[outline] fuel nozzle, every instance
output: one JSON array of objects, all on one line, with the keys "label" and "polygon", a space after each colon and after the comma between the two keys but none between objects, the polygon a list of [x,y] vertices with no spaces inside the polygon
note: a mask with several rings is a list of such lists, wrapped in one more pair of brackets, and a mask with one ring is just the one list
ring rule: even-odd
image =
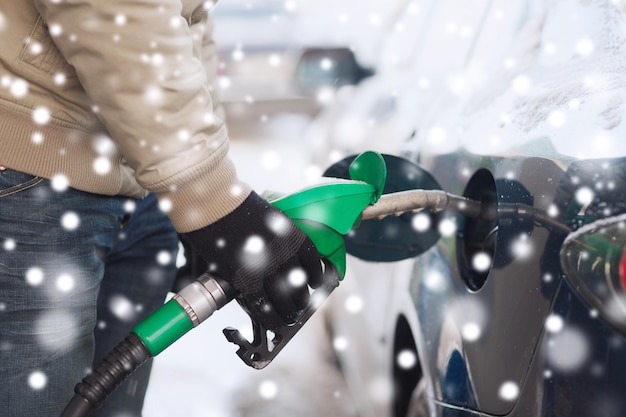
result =
[{"label": "fuel nozzle", "polygon": [[[346,251],[342,235],[348,233],[358,222],[364,208],[376,202],[381,194],[386,175],[385,163],[381,155],[374,152],[367,152],[355,160],[352,180],[338,181],[313,187],[277,199],[270,202],[292,219],[311,239],[321,256],[329,260],[324,283],[312,292],[310,305],[302,311],[295,324],[282,326],[270,332],[251,316],[254,334],[252,343],[245,339],[238,330],[230,328],[224,330],[227,339],[239,346],[238,354],[246,364],[257,369],[265,368],[320,306],[344,276]],[[216,311],[237,297],[230,284],[205,273],[195,281],[185,287],[170,300],[133,329],[131,334],[103,359],[101,363],[75,387],[75,395],[59,417],[86,417],[91,415],[121,383],[149,358],[157,355],[189,331],[207,319]]]}]

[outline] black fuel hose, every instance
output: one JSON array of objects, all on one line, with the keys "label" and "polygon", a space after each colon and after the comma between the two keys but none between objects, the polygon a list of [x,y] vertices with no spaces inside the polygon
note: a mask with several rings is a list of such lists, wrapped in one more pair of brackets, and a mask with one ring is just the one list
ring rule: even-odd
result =
[{"label": "black fuel hose", "polygon": [[115,347],[81,382],[76,385],[74,390],[75,394],[59,417],[90,417],[95,410],[101,406],[111,393],[152,355],[139,337],[132,332],[126,339]]}]

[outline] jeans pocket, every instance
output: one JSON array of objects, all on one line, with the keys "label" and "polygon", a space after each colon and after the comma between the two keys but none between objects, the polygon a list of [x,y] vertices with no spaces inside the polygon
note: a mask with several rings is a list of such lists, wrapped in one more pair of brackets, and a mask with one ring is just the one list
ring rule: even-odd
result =
[{"label": "jeans pocket", "polygon": [[43,181],[44,178],[9,169],[0,171],[0,198],[14,194],[32,187]]}]

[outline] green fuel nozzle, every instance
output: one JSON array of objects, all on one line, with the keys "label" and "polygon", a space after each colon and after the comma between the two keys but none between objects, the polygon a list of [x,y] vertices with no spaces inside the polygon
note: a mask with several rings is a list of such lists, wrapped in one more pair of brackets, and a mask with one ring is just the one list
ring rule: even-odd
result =
[{"label": "green fuel nozzle", "polygon": [[[374,152],[365,152],[357,157],[349,167],[350,180],[337,179],[270,200],[271,204],[286,214],[302,230],[309,236],[319,253],[332,264],[337,274],[326,274],[325,283],[312,293],[310,306],[304,309],[296,323],[272,330],[273,338],[269,338],[268,331],[251,317],[254,337],[252,343],[244,338],[237,329],[229,328],[223,330],[226,338],[240,347],[237,353],[245,363],[258,370],[269,364],[318,308],[344,277],[346,270],[346,250],[343,237],[360,223],[361,214],[365,208],[376,203],[381,196],[386,179],[386,164],[381,154]],[[236,297],[230,285],[205,273],[185,288],[134,328],[132,333],[122,342],[86,377],[75,388],[75,395],[59,417],[89,417],[123,381],[150,357],[154,357]]]},{"label": "green fuel nozzle", "polygon": [[343,237],[359,224],[363,210],[368,206],[375,204],[381,196],[386,179],[386,167],[383,157],[378,153],[369,151],[358,156],[350,166],[350,171],[351,180],[343,180],[333,179],[331,183],[317,185],[289,195],[270,201],[274,206],[285,213],[300,229],[304,231],[313,242],[321,256],[327,259],[336,267],[341,280],[345,276],[346,262],[346,252]]}]

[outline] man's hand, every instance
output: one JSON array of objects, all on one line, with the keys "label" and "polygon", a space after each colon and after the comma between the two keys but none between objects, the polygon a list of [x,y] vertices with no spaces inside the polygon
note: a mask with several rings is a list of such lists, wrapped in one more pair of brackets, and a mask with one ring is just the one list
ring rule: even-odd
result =
[{"label": "man's hand", "polygon": [[309,301],[308,285],[315,289],[323,283],[322,260],[310,239],[292,223],[290,219],[253,191],[248,198],[234,211],[218,221],[199,230],[183,234],[199,254],[204,257],[209,265],[209,273],[230,282],[239,294],[238,299],[246,310],[266,328],[275,329],[284,324],[292,324],[298,317],[299,312],[306,307]]}]

